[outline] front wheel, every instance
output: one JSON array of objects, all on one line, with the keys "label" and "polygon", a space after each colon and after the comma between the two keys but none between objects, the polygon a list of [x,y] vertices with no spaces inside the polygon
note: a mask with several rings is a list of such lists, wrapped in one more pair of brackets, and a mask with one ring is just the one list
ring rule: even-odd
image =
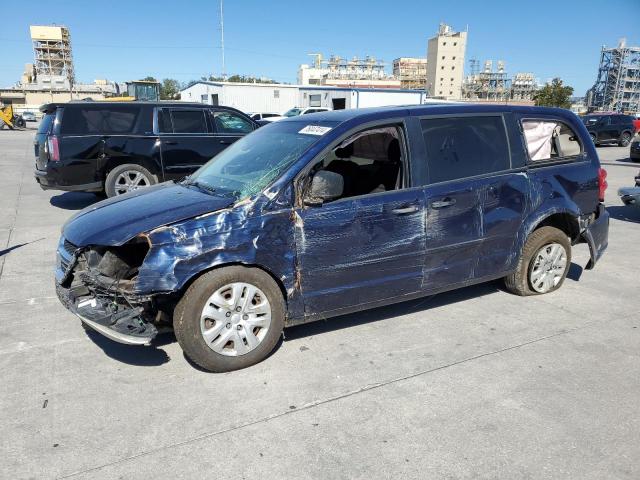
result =
[{"label": "front wheel", "polygon": [[284,299],[280,289],[271,276],[260,269],[237,266],[232,266],[213,270],[199,277],[188,289],[175,308],[173,321],[176,338],[188,358],[201,367],[212,372],[224,372],[245,368],[261,361],[268,356],[275,346],[282,333],[286,313]]},{"label": "front wheel", "polygon": [[516,294],[522,296],[546,294],[555,291],[561,287],[567,275],[571,261],[571,244],[566,234],[557,228],[551,227],[541,227],[533,232],[527,239],[515,272],[504,278],[507,289]]},{"label": "front wheel", "polygon": [[627,147],[630,143],[632,138],[630,133],[628,132],[624,132],[621,136],[619,142],[619,146],[623,147]]}]

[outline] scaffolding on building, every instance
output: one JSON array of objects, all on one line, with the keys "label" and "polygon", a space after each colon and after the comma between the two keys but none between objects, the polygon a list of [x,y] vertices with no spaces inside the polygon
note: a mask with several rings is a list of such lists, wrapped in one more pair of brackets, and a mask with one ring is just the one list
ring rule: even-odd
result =
[{"label": "scaffolding on building", "polygon": [[497,71],[493,71],[493,63],[490,59],[485,62],[483,71],[469,76],[464,79],[462,90],[464,99],[504,102],[510,100],[511,86],[511,80],[508,76],[505,70],[505,66],[503,61],[497,61]]},{"label": "scaffolding on building", "polygon": [[68,80],[70,85],[73,85],[75,77],[72,54],[70,33],[68,28],[63,26],[31,26],[30,29],[34,53],[34,66],[36,77],[64,77]]},{"label": "scaffolding on building", "polygon": [[391,78],[385,71],[386,64],[374,57],[366,56],[363,60],[355,55],[350,61],[339,56],[331,55],[329,59],[321,62],[326,66],[328,79],[337,80],[383,80]]},{"label": "scaffolding on building", "polygon": [[640,112],[640,47],[626,47],[626,41],[622,39],[617,48],[610,48],[602,47],[597,78],[595,84],[587,93],[587,105],[588,111],[606,111],[636,114]]},{"label": "scaffolding on building", "polygon": [[535,93],[538,87],[533,73],[516,73],[513,78],[511,84],[511,94],[510,99],[518,101],[532,101]]},{"label": "scaffolding on building", "polygon": [[408,89],[426,89],[427,62],[427,58],[405,57],[401,57],[393,60],[393,76],[401,82],[401,88]]}]

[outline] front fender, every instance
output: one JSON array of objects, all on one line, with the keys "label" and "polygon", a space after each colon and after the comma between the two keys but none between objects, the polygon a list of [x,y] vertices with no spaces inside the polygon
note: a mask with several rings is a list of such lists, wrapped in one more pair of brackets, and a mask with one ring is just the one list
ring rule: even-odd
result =
[{"label": "front fender", "polygon": [[135,289],[138,294],[171,293],[179,292],[202,272],[228,264],[241,264],[258,266],[268,272],[279,281],[290,298],[295,296],[296,282],[295,248],[290,209],[259,213],[254,211],[254,203],[247,203],[153,231],[149,233],[150,249],[139,271]]}]

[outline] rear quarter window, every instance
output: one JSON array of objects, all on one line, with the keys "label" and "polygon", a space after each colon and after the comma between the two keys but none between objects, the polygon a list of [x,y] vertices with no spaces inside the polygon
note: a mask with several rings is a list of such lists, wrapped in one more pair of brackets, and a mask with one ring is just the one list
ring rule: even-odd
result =
[{"label": "rear quarter window", "polygon": [[574,157],[578,155],[582,152],[582,146],[579,137],[571,127],[564,123],[556,120],[530,119],[526,119],[522,121],[522,129],[526,143],[529,160],[533,163],[566,159]]},{"label": "rear quarter window", "polygon": [[43,116],[40,123],[38,130],[38,134],[50,134],[51,130],[55,117],[55,112],[51,112],[53,113],[48,113]]},{"label": "rear quarter window", "polygon": [[434,183],[481,175],[510,169],[510,160],[509,149],[503,120],[501,116],[472,116],[468,117],[454,117],[427,119],[420,120],[426,148],[430,182]]},{"label": "rear quarter window", "polygon": [[65,108],[62,120],[61,133],[64,135],[95,135],[126,134],[133,133],[136,122],[140,112],[140,108],[135,106],[108,106],[94,105],[88,106]]}]

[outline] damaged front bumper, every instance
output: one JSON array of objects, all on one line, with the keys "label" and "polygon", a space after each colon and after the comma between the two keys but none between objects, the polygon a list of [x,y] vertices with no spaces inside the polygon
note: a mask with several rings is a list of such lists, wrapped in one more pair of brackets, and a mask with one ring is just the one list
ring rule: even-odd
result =
[{"label": "damaged front bumper", "polygon": [[75,298],[71,289],[67,289],[56,283],[56,292],[61,302],[66,308],[77,316],[87,326],[99,333],[117,342],[132,345],[149,345],[158,332],[156,327],[142,318],[143,311],[142,307],[128,308],[123,308],[106,300],[87,295]]},{"label": "damaged front bumper", "polygon": [[87,260],[80,249],[61,239],[58,250],[55,274],[56,280],[56,292],[59,299],[64,306],[81,320],[84,325],[114,341],[130,345],[149,345],[158,332],[156,326],[146,318],[145,310],[141,303],[133,302],[127,299],[118,289],[118,281],[113,284],[105,283],[103,276],[92,269],[81,270],[80,263],[86,268]]}]

